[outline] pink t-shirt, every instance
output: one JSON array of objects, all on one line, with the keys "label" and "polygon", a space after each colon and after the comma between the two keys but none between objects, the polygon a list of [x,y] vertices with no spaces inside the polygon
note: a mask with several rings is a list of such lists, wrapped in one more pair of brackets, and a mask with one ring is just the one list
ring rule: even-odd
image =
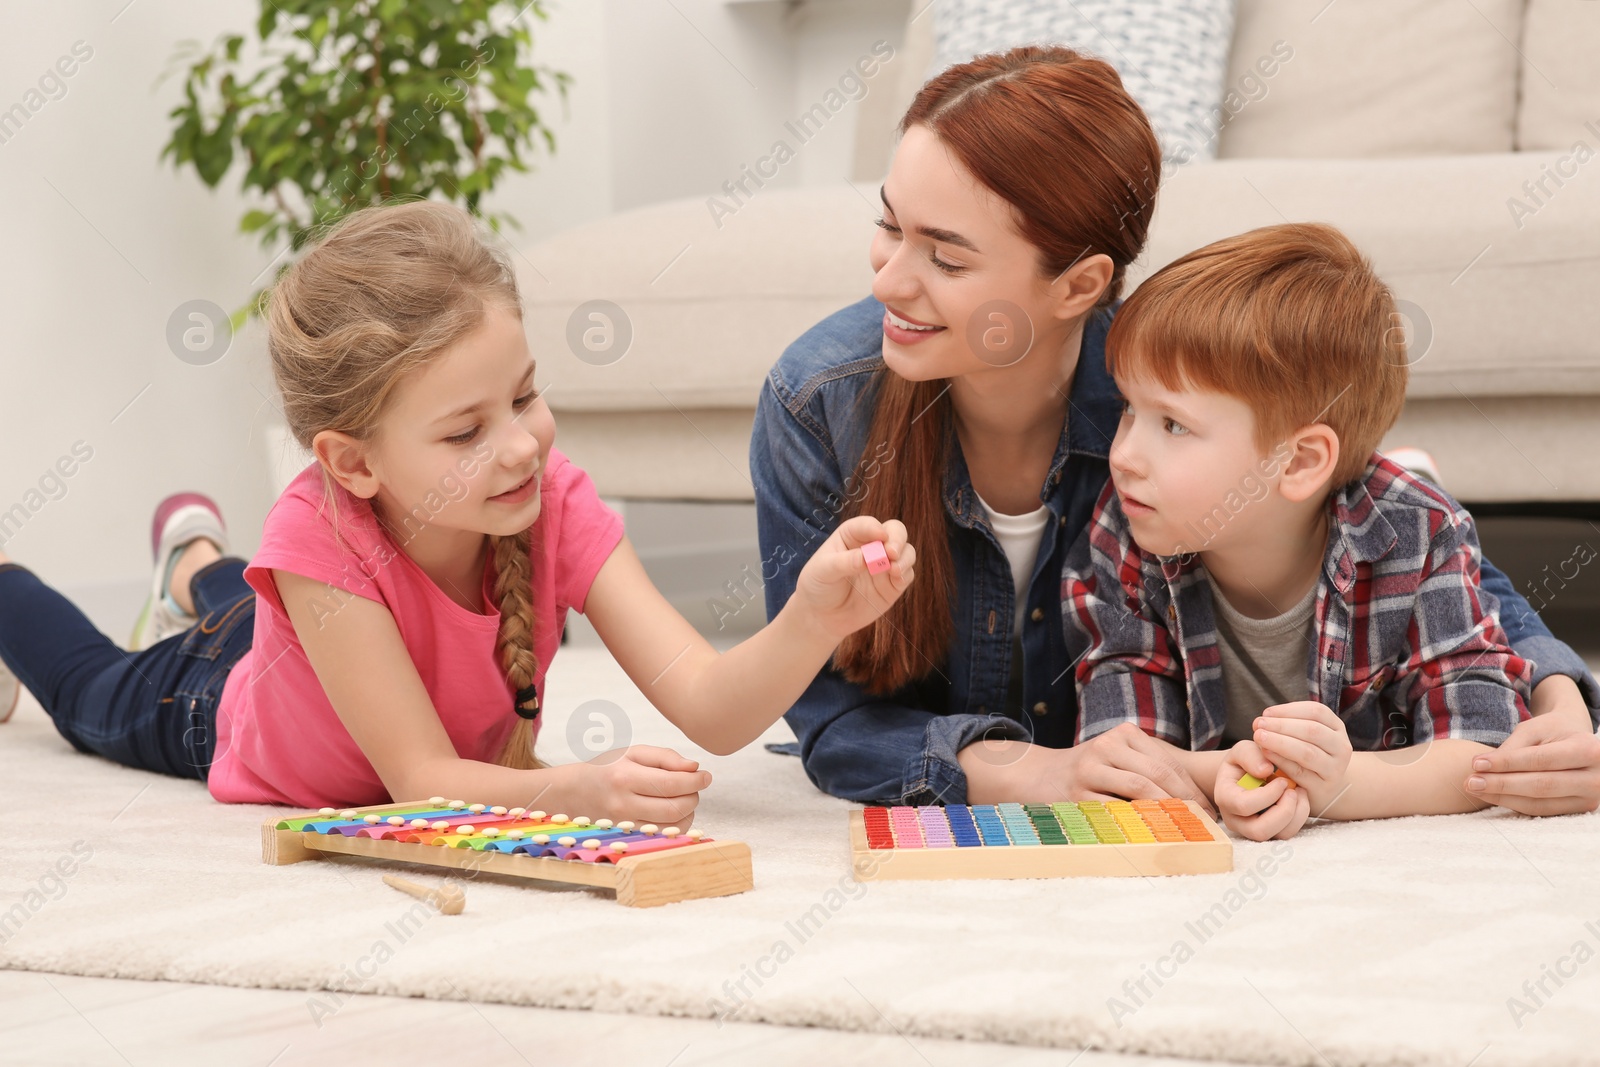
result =
[{"label": "pink t-shirt", "polygon": [[[229,673],[218,707],[216,755],[208,776],[208,790],[220,802],[287,804],[303,808],[360,806],[391,801],[379,777],[338,718],[287,617],[271,574],[273,568],[300,574],[387,606],[458,756],[492,763],[514,725],[513,692],[494,651],[501,616],[492,593],[493,558],[486,563],[481,590],[488,614],[476,614],[450,599],[377,523],[369,503],[336,486],[344,548],[335,543],[318,464],[312,463],[291,482],[266,518],[260,549],[243,573],[257,593],[253,645]],[[544,703],[544,674],[558,647],[568,608],[582,611],[592,580],[624,534],[621,516],[601,502],[588,475],[552,447],[541,480],[542,506],[534,533],[532,581],[539,694]],[[336,610],[340,601],[330,598],[327,610]]]}]

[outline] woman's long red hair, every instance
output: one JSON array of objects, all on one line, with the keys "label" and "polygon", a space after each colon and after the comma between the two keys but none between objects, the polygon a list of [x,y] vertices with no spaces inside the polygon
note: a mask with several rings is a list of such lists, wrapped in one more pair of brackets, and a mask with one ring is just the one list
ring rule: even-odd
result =
[{"label": "woman's long red hair", "polygon": [[[1127,266],[1141,253],[1154,209],[1161,164],[1160,148],[1146,115],[1124,88],[1116,71],[1104,61],[1062,47],[1024,46],[950,67],[924,85],[899,125],[901,133],[918,124],[931,130],[978,181],[1015,207],[1019,232],[1039,251],[1041,273],[1054,278],[1087,255],[1106,254],[1115,270],[1096,307],[1107,306],[1119,296]],[[833,661],[847,679],[880,696],[928,676],[945,662],[951,640],[954,579],[942,494],[954,433],[945,381],[909,382],[884,367],[863,397],[874,405],[866,448],[850,483],[866,487],[848,513],[901,518],[917,551],[917,579],[885,616],[843,641]]]}]

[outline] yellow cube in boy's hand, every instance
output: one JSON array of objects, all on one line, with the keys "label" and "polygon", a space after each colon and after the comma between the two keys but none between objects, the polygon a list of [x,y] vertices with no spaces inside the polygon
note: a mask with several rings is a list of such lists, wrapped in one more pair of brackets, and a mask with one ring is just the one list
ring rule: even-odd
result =
[{"label": "yellow cube in boy's hand", "polygon": [[1287,780],[1291,789],[1297,787],[1297,783],[1291,778],[1281,772],[1277,771],[1264,780],[1258,778],[1247,772],[1238,780],[1238,784],[1245,789],[1255,789],[1275,779],[1282,778]]}]

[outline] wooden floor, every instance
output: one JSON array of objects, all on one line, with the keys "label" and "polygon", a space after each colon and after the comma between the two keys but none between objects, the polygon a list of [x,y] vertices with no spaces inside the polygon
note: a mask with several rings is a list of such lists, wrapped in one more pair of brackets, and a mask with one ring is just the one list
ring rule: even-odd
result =
[{"label": "wooden floor", "polygon": [[594,1063],[614,1067],[689,1067],[693,1065],[806,1064],[926,1067],[1001,1065],[1031,1067],[1166,1067],[1184,1061],[1058,1050],[751,1024],[584,1012],[377,996],[354,996],[319,1023],[312,1018],[305,992],[91,978],[0,970],[0,1064],[87,1067],[214,1067],[282,1067],[336,1063],[340,1065],[522,1067]]}]

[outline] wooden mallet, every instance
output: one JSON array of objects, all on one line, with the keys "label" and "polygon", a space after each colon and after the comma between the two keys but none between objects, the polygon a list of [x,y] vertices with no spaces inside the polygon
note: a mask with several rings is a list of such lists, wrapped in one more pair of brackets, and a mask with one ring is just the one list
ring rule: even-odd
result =
[{"label": "wooden mallet", "polygon": [[465,899],[463,891],[458,886],[448,885],[435,888],[416,883],[387,873],[382,879],[389,885],[410,895],[433,905],[442,913],[452,915],[459,914],[464,910]]}]

